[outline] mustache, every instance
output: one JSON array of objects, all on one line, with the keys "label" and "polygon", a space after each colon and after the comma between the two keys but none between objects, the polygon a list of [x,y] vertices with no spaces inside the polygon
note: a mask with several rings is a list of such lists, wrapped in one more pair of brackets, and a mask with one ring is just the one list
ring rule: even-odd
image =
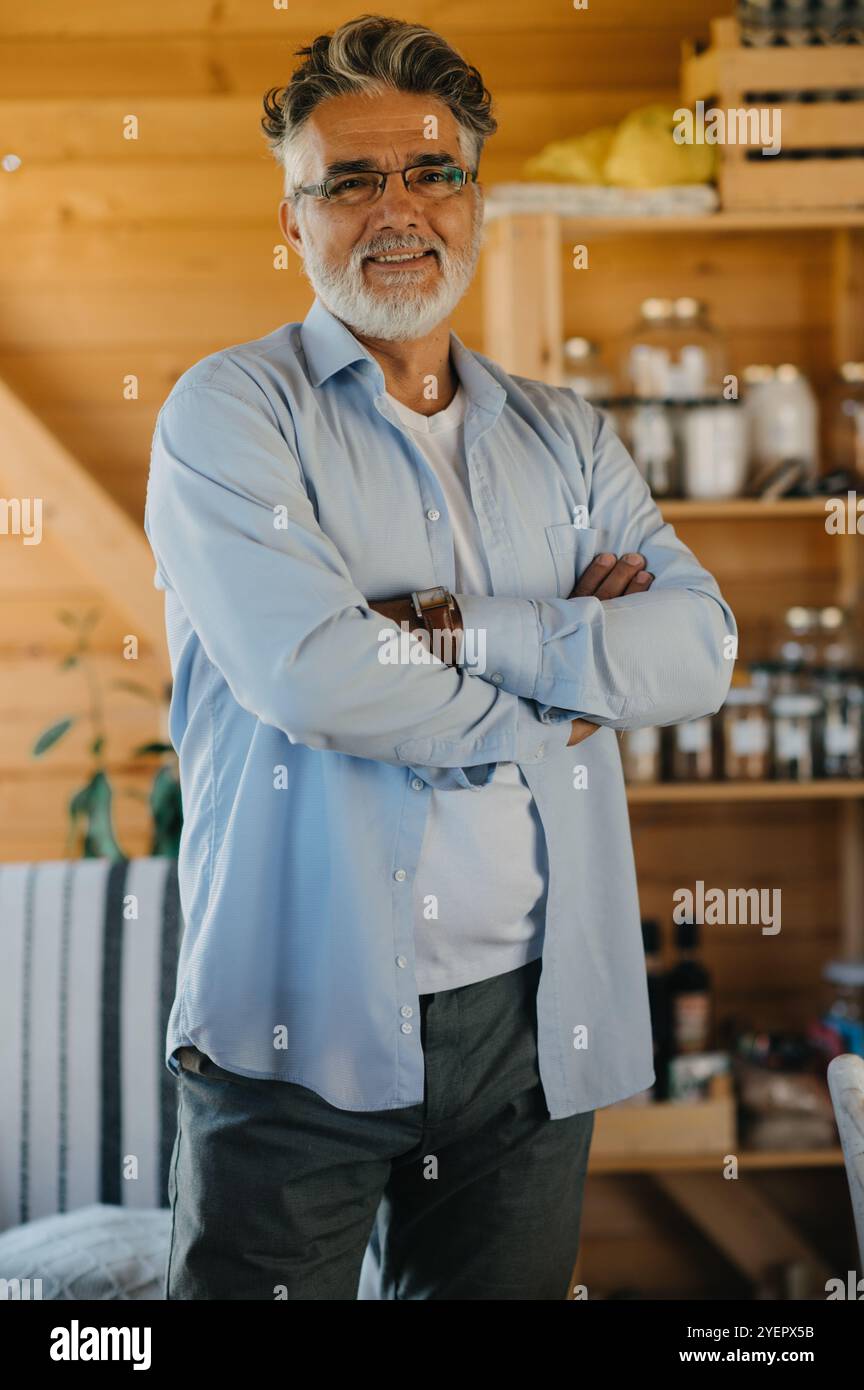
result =
[{"label": "mustache", "polygon": [[445,244],[439,237],[422,237],[416,234],[398,234],[389,232],[379,234],[371,238],[361,246],[355,247],[351,255],[351,264],[358,266],[368,257],[401,250],[420,251],[433,251],[440,257],[447,252]]}]

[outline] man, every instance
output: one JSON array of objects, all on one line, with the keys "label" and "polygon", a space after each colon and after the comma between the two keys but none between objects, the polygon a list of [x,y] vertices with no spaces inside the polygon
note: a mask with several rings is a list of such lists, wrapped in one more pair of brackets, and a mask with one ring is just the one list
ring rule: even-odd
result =
[{"label": "man", "polygon": [[423,27],[367,16],[313,41],[287,87],[265,97],[265,133],[285,172],[280,224],[317,293],[306,320],[209,356],[183,374],[159,411],[144,522],[158,565],[174,679],[169,731],[180,758],[185,816],[179,866],[185,929],[165,1061],[179,1079],[178,1133],[171,1166],[172,1242],[165,1289],[168,1299],[352,1299],[360,1297],[411,1299],[564,1299],[577,1251],[584,1177],[595,1109],[647,1089],[655,1079],[637,894],[617,731],[676,722],[718,710],[730,683],[736,623],[715,582],[662,520],[632,461],[601,415],[574,393],[509,375],[451,335],[448,319],[475,273],[481,234],[480,149],[495,125],[481,78],[438,36]]}]

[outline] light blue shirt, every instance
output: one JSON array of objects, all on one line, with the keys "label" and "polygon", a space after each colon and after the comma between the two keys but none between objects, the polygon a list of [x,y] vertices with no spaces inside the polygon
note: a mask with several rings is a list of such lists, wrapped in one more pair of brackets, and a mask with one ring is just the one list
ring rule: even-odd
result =
[{"label": "light blue shirt", "polygon": [[[485,630],[484,673],[436,662],[385,664],[378,634],[399,631],[366,603],[438,584],[455,589],[453,536],[439,482],[386,401],[382,368],[318,300],[304,320],[204,358],[180,376],[158,414],[153,440],[144,523],[163,590],[173,683],[169,730],[179,760],[185,814],[178,868],[185,925],[164,1060],[176,1072],[175,1048],[191,1043],[229,1071],[300,1083],[341,1109],[378,1111],[422,1102],[424,1073],[414,962],[412,887],[432,788],[460,797],[488,783],[498,761],[518,762],[534,797],[546,836],[550,874],[537,1010],[539,1069],[550,1117],[559,1118],[612,1103],[650,1087],[654,1079],[645,964],[626,796],[616,731],[670,724],[719,710],[731,681],[736,620],[713,579],[662,518],[632,459],[601,415],[571,391],[512,376],[451,336],[452,361],[469,399],[464,440],[472,495],[494,595],[457,595],[466,627]],[[599,550],[642,552],[655,579],[650,592],[607,601],[567,598],[577,578]],[[570,720],[580,714],[604,727],[569,749]]]}]

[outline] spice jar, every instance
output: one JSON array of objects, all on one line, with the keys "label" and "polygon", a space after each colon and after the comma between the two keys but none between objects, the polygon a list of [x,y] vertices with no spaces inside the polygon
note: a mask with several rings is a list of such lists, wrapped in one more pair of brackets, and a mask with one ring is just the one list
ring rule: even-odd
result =
[{"label": "spice jar", "polygon": [[855,778],[864,777],[864,673],[847,673],[824,671],[817,674],[817,684],[823,703],[822,746],[822,772],[826,777]]},{"label": "spice jar", "polygon": [[687,497],[697,499],[720,499],[740,496],[744,492],[748,468],[748,452],[746,419],[738,399],[704,398],[682,407],[682,470],[683,492]]},{"label": "spice jar", "polygon": [[800,781],[812,780],[816,775],[817,723],[822,707],[820,697],[800,692],[776,695],[772,701],[774,774],[778,779]]},{"label": "spice jar", "polygon": [[714,759],[711,716],[705,716],[672,726],[672,745],[671,764],[672,776],[675,781],[698,781],[711,780],[714,775]]},{"label": "spice jar", "polygon": [[781,466],[789,465],[796,469],[794,476],[796,483],[807,485],[814,482],[818,473],[818,410],[815,397],[807,379],[797,366],[787,362],[775,368],[761,365],[747,366],[743,374],[746,387],[745,408],[748,421],[753,474],[752,483],[757,492],[767,485]]},{"label": "spice jar", "polygon": [[622,342],[620,370],[623,389],[645,400],[684,400],[721,394],[725,368],[725,351],[721,338],[708,320],[705,304],[689,295],[675,299],[651,297],[641,303],[638,323]]},{"label": "spice jar", "polygon": [[625,731],[621,740],[621,748],[625,779],[631,783],[650,783],[659,781],[661,776],[661,729],[655,725],[643,728]]},{"label": "spice jar", "polygon": [[767,779],[770,774],[770,729],[767,698],[764,691],[753,685],[730,688],[721,711],[723,762],[723,774],[728,780]]}]

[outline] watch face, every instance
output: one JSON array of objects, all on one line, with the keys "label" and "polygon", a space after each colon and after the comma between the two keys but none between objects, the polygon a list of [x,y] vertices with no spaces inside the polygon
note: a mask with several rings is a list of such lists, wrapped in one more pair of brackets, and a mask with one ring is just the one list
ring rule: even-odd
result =
[{"label": "watch face", "polygon": [[441,604],[446,602],[446,589],[442,586],[436,586],[420,592],[419,597],[423,607],[434,605]]}]

